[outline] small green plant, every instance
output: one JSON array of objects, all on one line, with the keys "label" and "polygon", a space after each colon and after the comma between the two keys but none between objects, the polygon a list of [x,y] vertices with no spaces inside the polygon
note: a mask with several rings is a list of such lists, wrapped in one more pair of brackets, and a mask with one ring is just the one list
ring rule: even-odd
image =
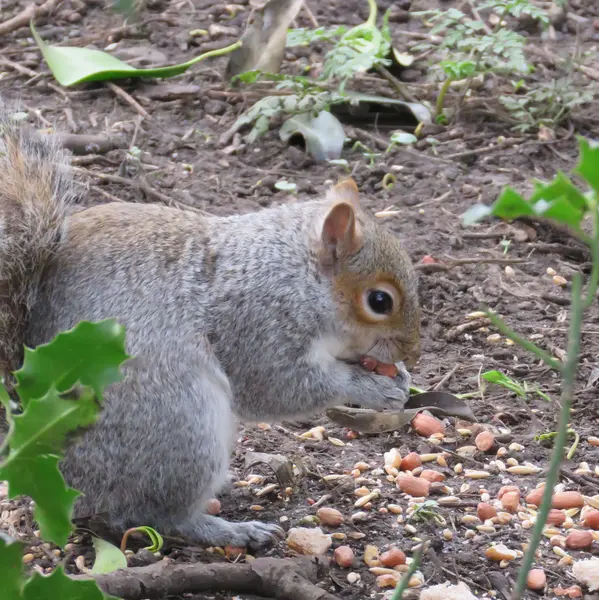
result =
[{"label": "small green plant", "polygon": [[427,500],[419,504],[416,504],[414,511],[407,517],[407,521],[422,522],[431,520],[435,522],[435,524],[443,526],[447,523],[444,518],[439,514],[437,510],[439,506],[438,502],[431,500]]},{"label": "small green plant", "polygon": [[351,149],[353,151],[360,151],[364,157],[369,160],[369,167],[371,168],[374,166],[375,162],[378,157],[382,156],[382,153],[377,153],[367,146],[360,141],[356,141],[353,145]]},{"label": "small green plant", "polygon": [[[580,436],[576,431],[572,429],[567,429],[567,435],[574,438],[574,442],[570,448],[566,449],[566,459],[571,460],[574,455],[580,440]],[[548,432],[541,434],[536,434],[534,437],[535,441],[537,441],[542,444],[553,443],[559,432]]]},{"label": "small green plant", "polygon": [[358,73],[367,71],[373,68],[383,66],[389,66],[392,62],[389,57],[392,47],[388,21],[389,11],[385,13],[381,30],[376,25],[378,12],[376,0],[368,0],[369,8],[369,16],[366,22],[351,29],[342,35],[340,39],[331,51],[326,55],[322,78],[327,80],[335,79],[340,82],[339,91],[343,92],[346,83]]},{"label": "small green plant", "polygon": [[447,124],[448,121],[443,112],[444,103],[446,95],[452,83],[455,81],[466,79],[474,75],[476,70],[476,63],[471,60],[463,60],[461,61],[443,61],[438,64],[444,70],[445,78],[437,99],[435,110],[436,122],[440,124]]},{"label": "small green plant", "polygon": [[[52,341],[33,350],[26,349],[22,368],[15,372],[16,390],[22,410],[20,414],[11,414],[9,395],[0,384],[0,401],[4,406],[10,428],[1,451],[0,479],[8,482],[9,499],[25,494],[35,501],[34,517],[39,525],[42,539],[64,547],[73,527],[71,521],[73,505],[80,492],[68,487],[59,469],[63,445],[72,432],[93,425],[101,408],[103,389],[121,379],[120,366],[129,358],[124,347],[124,328],[111,319],[97,323],[83,322],[73,329],[59,334]],[[36,572],[25,578],[21,544],[17,542],[8,543],[0,538],[0,567],[3,588],[11,600],[36,600],[40,598],[59,598],[63,600],[100,600],[106,597],[93,581],[76,581],[68,577],[61,566],[46,577]]]},{"label": "small green plant", "polygon": [[[554,438],[554,446],[546,479],[542,502],[512,595],[512,600],[520,600],[527,586],[527,577],[534,561],[536,553],[551,506],[554,488],[557,483],[570,429],[569,422],[580,352],[582,322],[589,307],[598,302],[599,276],[599,145],[580,137],[579,142],[580,157],[575,172],[586,184],[586,188],[578,187],[566,174],[559,172],[551,182],[535,182],[535,189],[529,198],[525,198],[511,187],[506,188],[492,206],[475,205],[464,216],[464,223],[474,223],[490,215],[509,221],[522,217],[542,218],[557,222],[566,227],[579,239],[589,245],[592,259],[591,271],[584,291],[581,273],[577,273],[572,281],[570,320],[567,352],[564,362],[560,362],[549,353],[513,330],[492,311],[487,311],[487,316],[498,330],[524,349],[529,351],[560,375],[562,381],[561,406],[558,425]],[[588,234],[581,225],[585,219],[590,219],[592,234]]]},{"label": "small green plant", "polygon": [[[524,36],[506,27],[504,19],[508,16],[520,17],[525,13],[545,26],[550,22],[547,14],[527,0],[488,0],[477,6],[478,10],[490,10],[500,17],[492,29],[479,19],[476,11],[470,16],[458,9],[420,11],[412,14],[427,19],[433,26],[430,30],[430,35],[443,34],[440,49],[447,53],[448,58],[433,65],[432,73],[434,77],[443,79],[443,83],[436,103],[436,118],[439,123],[445,123],[446,119],[443,113],[445,98],[452,82],[465,79],[467,83],[462,98],[468,93],[473,77],[489,72],[505,74],[521,73],[526,74],[532,70],[526,59],[524,51],[527,40]],[[422,43],[415,49],[431,49],[432,43]]]},{"label": "small green plant", "polygon": [[305,46],[315,42],[327,42],[338,39],[348,31],[347,27],[342,26],[328,28],[320,27],[312,30],[303,28],[293,29],[289,30],[287,36],[286,47]]},{"label": "small green plant", "polygon": [[528,90],[523,94],[500,95],[499,100],[517,122],[512,129],[524,133],[542,126],[556,127],[566,120],[570,115],[573,109],[593,101],[597,93],[596,89],[583,90],[572,87],[570,77],[565,77],[546,82],[539,83],[535,88]]},{"label": "small green plant", "polygon": [[543,392],[535,385],[531,387],[527,382],[520,383],[501,372],[496,370],[484,372],[481,376],[484,380],[501,386],[515,393],[520,397],[526,400],[530,392],[539,396],[548,402],[551,402],[551,398]]}]

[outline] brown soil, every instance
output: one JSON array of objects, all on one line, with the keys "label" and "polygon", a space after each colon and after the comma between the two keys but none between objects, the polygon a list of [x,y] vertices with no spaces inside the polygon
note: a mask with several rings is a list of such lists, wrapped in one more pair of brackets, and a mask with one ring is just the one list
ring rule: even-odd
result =
[{"label": "brown soil", "polygon": [[[492,202],[506,184],[528,192],[533,178],[550,178],[559,169],[572,170],[577,158],[576,134],[598,137],[597,102],[572,114],[550,141],[516,134],[492,111],[502,83],[492,77],[476,97],[485,101],[469,107],[452,127],[431,127],[429,133],[439,142],[433,150],[425,135],[412,151],[396,150],[376,157],[373,164],[359,152],[343,151],[370,211],[379,211],[391,206],[399,213],[383,220],[399,236],[417,264],[428,254],[447,264],[450,259],[524,259],[511,265],[474,262],[421,276],[424,339],[422,359],[414,371],[415,384],[429,390],[451,371],[442,388],[455,393],[478,392],[480,372],[497,369],[550,395],[550,404],[531,393],[526,400],[493,385],[469,401],[479,422],[505,434],[507,458],[546,468],[551,448],[534,440],[534,433],[555,431],[560,381],[533,356],[504,341],[488,342],[490,330],[483,328],[446,340],[447,330],[466,321],[468,314],[488,305],[516,329],[559,357],[566,347],[569,293],[554,284],[547,268],[570,280],[574,272],[589,272],[589,257],[567,234],[540,223],[500,224],[492,221],[470,229],[461,225],[460,215],[475,202]],[[170,81],[118,82],[150,115],[141,120],[138,109],[103,83],[56,91],[48,86],[53,81],[26,27],[0,39],[0,98],[19,101],[39,128],[54,123],[70,133],[106,133],[142,150],[141,164],[123,149],[75,160],[90,188],[85,203],[107,202],[115,198],[137,202],[173,202],[192,205],[218,215],[253,210],[290,199],[273,185],[282,178],[296,182],[300,200],[323,192],[329,183],[344,174],[341,168],[314,164],[300,148],[282,143],[275,129],[251,146],[239,142],[233,154],[224,153],[217,139],[249,104],[242,94],[226,92],[220,78],[226,61],[219,58]],[[233,520],[260,518],[296,526],[315,510],[311,505],[327,494],[323,505],[337,508],[348,518],[356,511],[354,489],[361,485],[382,490],[363,522],[339,526],[340,533],[363,532],[364,538],[346,541],[356,552],[361,581],[349,584],[346,570],[335,567],[324,586],[337,596],[353,600],[384,597],[361,558],[366,544],[401,547],[408,555],[421,538],[434,540],[421,568],[427,585],[463,581],[480,597],[494,589],[497,597],[506,597],[521,562],[519,558],[503,568],[485,558],[484,551],[494,541],[519,550],[529,537],[521,516],[489,535],[460,520],[466,512],[473,511],[485,491],[494,500],[501,485],[516,484],[524,494],[543,480],[543,474],[520,476],[498,470],[494,454],[463,459],[453,454],[457,447],[473,444],[473,438],[455,432],[453,419],[447,419],[448,433],[441,447],[448,452],[447,468],[431,463],[447,477],[445,483],[461,501],[460,507],[434,509],[446,522],[411,521],[418,533],[409,533],[385,507],[392,502],[406,509],[409,501],[382,472],[383,453],[394,447],[426,454],[440,449],[407,429],[390,434],[357,437],[319,415],[300,423],[243,428],[232,467],[240,481],[249,478],[243,460],[247,450],[285,454],[305,471],[289,495],[278,489],[261,498],[254,492],[275,480],[269,470],[251,469],[266,476],[265,481],[248,487],[236,487],[222,497],[223,515]],[[122,18],[104,9],[102,3],[65,0],[50,18],[39,22],[39,33],[50,43],[96,44],[100,49],[115,41],[125,57],[167,63],[183,62],[205,50],[230,44],[243,28],[250,8],[246,0],[236,2],[244,7],[231,19],[221,4],[205,0],[148,0],[141,14],[147,25],[121,33]],[[564,487],[592,496],[599,493],[599,479],[593,470],[599,463],[599,450],[586,440],[597,433],[598,405],[599,307],[596,303],[585,320],[572,426],[580,436],[578,449],[561,474]],[[594,0],[571,0],[570,11],[578,17],[557,28],[557,41],[548,46],[553,53],[566,57],[577,42],[583,51],[597,52],[599,10]],[[48,570],[60,561],[36,542],[26,503],[0,502],[4,528],[11,522],[33,549],[36,564]],[[320,24],[357,24],[366,17],[366,2],[355,0],[310,3]],[[542,542],[540,565],[546,569],[549,588],[576,583],[546,540]],[[208,560],[213,555],[194,547],[170,543],[163,553],[178,561]],[[374,148],[373,137],[387,139],[389,132],[372,122],[354,123],[353,137]],[[369,463],[364,482],[324,483],[322,475],[350,473],[357,461]],[[232,28],[230,36],[190,38],[188,31],[217,23]],[[94,557],[87,537],[67,554],[67,569],[77,573],[76,556]],[[405,41],[399,30],[421,30],[419,19],[391,23],[400,47]],[[468,479],[454,469],[459,462],[467,469],[489,469],[492,476],[484,480]],[[425,83],[426,59],[400,75],[405,79]],[[564,74],[547,62],[538,65],[535,77],[547,81]],[[318,47],[287,54],[288,62],[318,59]],[[297,435],[319,424],[326,428],[325,440],[298,439]],[[436,5],[432,0],[400,1],[396,7],[413,11]],[[2,0],[2,20],[18,12],[27,2]],[[383,190],[382,178],[392,171],[398,180],[392,190]],[[285,543],[260,554],[286,556]],[[591,80],[574,73],[571,85],[588,86]],[[32,77],[9,66],[7,60],[40,74]],[[589,475],[572,473],[585,461],[591,468]],[[312,27],[304,11],[298,18],[299,26]],[[440,533],[446,528],[454,532],[449,542]],[[570,551],[576,561],[590,552]],[[508,142],[488,151],[504,135]],[[345,445],[335,445],[327,437],[342,439]],[[232,598],[225,594],[193,598]],[[258,504],[265,509],[257,514],[250,506]],[[538,41],[538,31],[525,32]],[[381,10],[392,3],[381,0]]]}]

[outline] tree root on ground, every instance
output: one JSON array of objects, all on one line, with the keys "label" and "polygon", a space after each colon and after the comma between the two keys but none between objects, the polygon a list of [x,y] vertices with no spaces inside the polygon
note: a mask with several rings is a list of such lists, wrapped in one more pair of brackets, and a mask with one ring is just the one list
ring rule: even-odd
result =
[{"label": "tree root on ground", "polygon": [[[226,591],[237,593],[249,593],[279,600],[339,600],[335,597],[315,584],[328,574],[328,559],[324,557],[300,557],[292,559],[278,559],[265,557],[256,559],[244,564],[220,563],[207,564],[203,563],[181,564],[159,562],[145,567],[133,567],[95,576],[96,582],[105,593],[128,600],[139,600],[181,595],[187,593]],[[75,579],[91,578],[87,575],[78,575]]]}]

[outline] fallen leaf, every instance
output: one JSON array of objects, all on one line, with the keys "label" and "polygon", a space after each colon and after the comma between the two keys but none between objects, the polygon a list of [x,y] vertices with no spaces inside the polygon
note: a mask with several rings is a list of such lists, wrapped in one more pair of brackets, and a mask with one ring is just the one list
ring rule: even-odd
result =
[{"label": "fallen leaf", "polygon": [[316,117],[311,113],[304,113],[296,115],[284,122],[280,129],[279,134],[282,141],[287,142],[295,135],[301,135],[304,139],[307,152],[318,162],[322,162],[340,158],[345,140],[345,135],[343,127],[337,118],[327,111],[321,111]]}]

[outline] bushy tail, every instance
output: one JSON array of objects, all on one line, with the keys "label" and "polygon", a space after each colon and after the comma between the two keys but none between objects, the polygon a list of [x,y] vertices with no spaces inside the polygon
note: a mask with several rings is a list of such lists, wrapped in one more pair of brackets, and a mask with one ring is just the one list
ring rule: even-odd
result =
[{"label": "bushy tail", "polygon": [[0,102],[0,369],[6,383],[10,385],[10,372],[19,367],[22,359],[24,338],[31,309],[36,297],[42,274],[63,239],[69,206],[74,200],[74,192],[68,158],[53,136],[25,131]]}]

